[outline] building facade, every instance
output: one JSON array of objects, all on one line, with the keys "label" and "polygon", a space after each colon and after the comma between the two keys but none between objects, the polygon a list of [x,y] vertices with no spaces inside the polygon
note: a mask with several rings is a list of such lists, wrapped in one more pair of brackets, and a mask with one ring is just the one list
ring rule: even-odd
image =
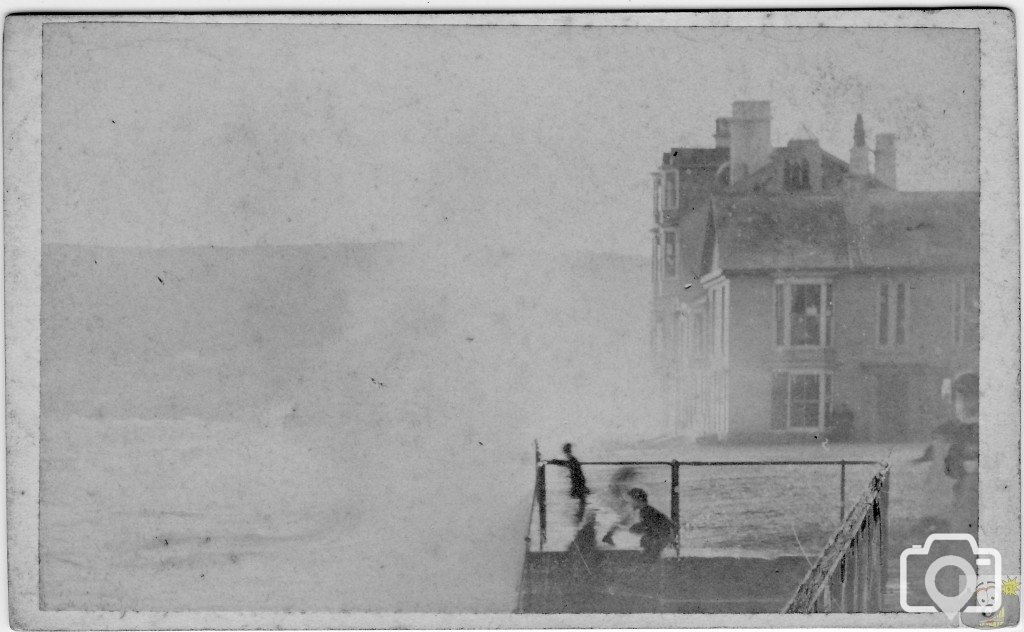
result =
[{"label": "building facade", "polygon": [[771,146],[770,102],[734,102],[732,116],[716,120],[714,148],[672,148],[653,175],[652,344],[662,391],[662,407],[667,431],[697,437],[779,439],[832,436],[861,440],[894,440],[924,437],[949,416],[940,393],[944,379],[978,367],[979,198],[977,192],[900,192],[896,185],[896,138],[890,134],[878,134],[873,151],[868,147],[860,114],[856,119],[849,163],[823,150],[816,140],[792,139],[783,147]]}]

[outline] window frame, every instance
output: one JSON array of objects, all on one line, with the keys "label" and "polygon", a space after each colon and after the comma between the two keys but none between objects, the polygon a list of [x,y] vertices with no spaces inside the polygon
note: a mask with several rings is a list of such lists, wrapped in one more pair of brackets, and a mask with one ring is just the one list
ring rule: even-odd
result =
[{"label": "window frame", "polygon": [[[667,211],[676,210],[678,207],[679,191],[679,174],[676,170],[668,169],[662,172],[663,191],[661,196],[662,200],[662,210]],[[671,191],[672,195],[669,195],[669,183],[670,179],[672,184]]]},{"label": "window frame", "polygon": [[[883,279],[876,284],[875,303],[875,326],[873,336],[875,346],[890,349],[907,347],[909,340],[909,326],[910,284],[907,280],[889,279]],[[883,318],[885,327],[883,341]],[[885,291],[885,297],[883,302],[883,287]],[[900,293],[902,289],[902,301],[900,301]]]},{"label": "window frame", "polygon": [[653,184],[653,196],[654,218],[655,224],[660,224],[662,219],[663,182],[663,178],[661,172],[656,172],[652,174]]},{"label": "window frame", "polygon": [[783,167],[783,188],[787,191],[802,191],[811,189],[810,178],[810,164],[806,157],[800,158],[788,158],[784,160]]},{"label": "window frame", "polygon": [[[786,375],[786,403],[785,422],[782,427],[773,427],[772,430],[778,432],[822,432],[827,428],[834,409],[834,371],[819,369],[786,369],[771,372],[773,382],[778,375]],[[793,426],[793,376],[817,376],[818,423],[814,426]],[[772,410],[776,403],[772,402]],[[774,397],[774,384],[772,389]]]},{"label": "window frame", "polygon": [[[677,231],[674,229],[666,229],[662,231],[663,235],[662,265],[665,278],[676,278],[678,269],[678,252]],[[669,264],[670,251],[671,253],[671,268]]]},{"label": "window frame", "polygon": [[652,285],[654,286],[656,294],[660,294],[660,239],[657,231],[652,231],[652,268]]},{"label": "window frame", "polygon": [[708,357],[722,359],[728,358],[729,350],[729,326],[730,312],[729,299],[730,293],[728,280],[723,278],[706,287],[707,301],[707,317],[709,325],[709,334]]},{"label": "window frame", "polygon": [[[832,278],[820,277],[794,277],[788,278],[776,279],[773,287],[774,339],[775,347],[781,349],[824,349],[834,347],[835,285]],[[792,344],[792,286],[818,286],[819,290],[818,340],[817,344]]]},{"label": "window frame", "polygon": [[[951,324],[951,336],[954,348],[966,348],[980,344],[980,310],[975,310],[968,304],[969,298],[977,297],[980,305],[980,281],[976,284],[972,283],[972,279],[964,277],[954,279],[952,286],[953,287]],[[969,328],[976,332],[977,339],[969,342],[967,334]]]}]

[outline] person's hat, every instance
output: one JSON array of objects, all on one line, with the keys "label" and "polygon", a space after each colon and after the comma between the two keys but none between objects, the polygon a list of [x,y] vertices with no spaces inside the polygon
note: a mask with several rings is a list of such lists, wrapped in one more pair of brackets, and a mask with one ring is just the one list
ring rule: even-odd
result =
[{"label": "person's hat", "polygon": [[636,500],[647,502],[647,495],[646,491],[640,488],[633,488],[629,490],[628,495],[632,498]]},{"label": "person's hat", "polygon": [[979,396],[979,378],[977,374],[973,373],[964,373],[957,376],[953,382],[952,387],[952,392],[962,397],[977,399]]}]

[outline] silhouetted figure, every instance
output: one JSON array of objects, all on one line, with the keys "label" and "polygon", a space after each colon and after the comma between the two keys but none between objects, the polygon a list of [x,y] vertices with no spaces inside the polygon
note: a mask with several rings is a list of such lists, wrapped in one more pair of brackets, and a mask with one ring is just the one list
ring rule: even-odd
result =
[{"label": "silhouetted figure", "polygon": [[633,501],[634,508],[639,512],[640,521],[630,527],[630,531],[641,535],[641,546],[644,552],[643,559],[648,562],[655,562],[660,558],[661,552],[673,539],[674,523],[666,516],[648,504],[647,494],[643,489],[634,488],[629,491],[629,495]]},{"label": "silhouetted figure", "polygon": [[563,447],[563,452],[567,458],[563,460],[551,460],[549,463],[560,466],[567,467],[569,471],[570,483],[570,497],[578,500],[578,509],[575,516],[576,523],[580,523],[583,518],[587,500],[590,491],[586,485],[586,480],[579,462],[572,453],[572,443],[566,443]]}]

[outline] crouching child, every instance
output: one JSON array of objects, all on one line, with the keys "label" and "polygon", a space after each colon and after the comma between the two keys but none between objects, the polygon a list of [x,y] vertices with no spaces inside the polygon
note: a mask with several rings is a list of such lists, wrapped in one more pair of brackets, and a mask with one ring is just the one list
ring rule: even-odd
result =
[{"label": "crouching child", "polygon": [[662,550],[672,542],[675,530],[675,525],[668,517],[648,504],[647,494],[643,489],[634,488],[628,491],[634,507],[638,512],[640,520],[629,528],[631,532],[641,535],[640,543],[643,550],[642,559],[647,562],[655,562],[660,558]]}]

